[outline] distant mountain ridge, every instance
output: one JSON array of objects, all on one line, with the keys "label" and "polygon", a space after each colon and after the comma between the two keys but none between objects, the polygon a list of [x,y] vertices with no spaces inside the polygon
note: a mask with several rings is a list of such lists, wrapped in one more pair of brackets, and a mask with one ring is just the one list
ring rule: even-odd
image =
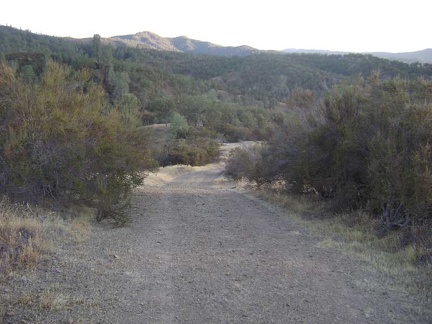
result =
[{"label": "distant mountain ridge", "polygon": [[140,32],[133,35],[114,36],[106,39],[109,42],[117,45],[132,46],[136,47],[170,51],[191,53],[196,54],[204,54],[222,56],[245,56],[260,52],[260,51],[249,46],[239,46],[235,47],[229,46],[227,47],[218,45],[208,42],[191,39],[185,36],[181,36],[173,38],[165,38],[151,32]]},{"label": "distant mountain ridge", "polygon": [[378,52],[370,53],[373,55],[382,58],[401,61],[407,63],[413,63],[417,62],[422,63],[432,63],[432,48],[428,48],[423,50],[411,52],[399,53],[388,53]]},{"label": "distant mountain ridge", "polygon": [[[406,63],[428,63],[432,64],[432,48],[411,52],[394,53],[386,52],[363,52],[358,54],[369,54],[381,58],[400,61]],[[315,54],[338,55],[344,55],[355,52],[334,51],[324,50],[319,50],[297,49],[286,49],[282,52],[289,53],[298,53]]]},{"label": "distant mountain ridge", "polygon": [[[301,54],[344,55],[352,53],[361,54],[368,54],[376,57],[390,60],[394,60],[410,64],[413,63],[427,63],[432,64],[432,48],[417,51],[401,53],[375,52],[350,52],[307,49],[295,49],[291,48],[280,51],[263,51],[246,45],[240,46],[222,46],[210,42],[191,39],[185,36],[170,38],[163,37],[151,32],[145,31],[130,35],[122,35],[102,39],[105,44],[110,44],[116,47],[122,46],[147,49],[198,54],[204,54],[218,56],[248,56],[248,55],[268,52],[293,54],[291,53]],[[68,37],[60,37],[35,34],[8,26],[0,25],[0,47],[9,48],[14,46],[5,43],[5,39],[2,39],[1,34],[14,35],[19,38],[23,38],[23,33],[27,33],[27,37],[31,37],[38,39],[49,37],[61,39],[77,43],[83,43],[91,42],[92,38],[79,39]]]},{"label": "distant mountain ridge", "polygon": [[[245,56],[258,53],[262,51],[246,45],[233,47],[234,46],[222,46],[210,42],[191,39],[185,36],[181,36],[172,38],[168,38],[162,37],[154,33],[145,31],[130,35],[116,36],[105,39],[110,43],[118,45],[161,50],[199,54],[203,54],[221,56]],[[326,50],[288,49],[281,52],[290,53],[324,54],[329,55],[345,55],[350,53],[369,54],[381,58],[400,61],[406,63],[432,63],[432,48],[417,51],[402,53],[376,52],[364,52],[360,53],[356,52],[332,51]]]}]

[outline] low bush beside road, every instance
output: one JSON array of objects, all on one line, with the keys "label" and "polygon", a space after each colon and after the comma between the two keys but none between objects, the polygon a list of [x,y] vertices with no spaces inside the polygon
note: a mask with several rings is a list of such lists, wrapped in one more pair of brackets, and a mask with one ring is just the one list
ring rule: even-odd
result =
[{"label": "low bush beside road", "polygon": [[[430,299],[430,282],[424,278],[430,277],[432,262],[432,82],[421,79],[410,81],[397,78],[382,81],[377,73],[368,79],[358,78],[335,87],[322,103],[287,113],[267,145],[234,150],[226,165],[226,173],[236,179],[244,178],[258,185],[267,184],[268,188],[277,183],[283,186],[277,197],[309,197],[325,206],[317,214],[326,216],[330,228],[342,234],[344,242],[355,249],[366,250],[370,247],[378,257],[371,257],[376,264],[383,265],[392,274],[397,264],[403,263],[402,277],[417,271],[426,273],[417,284],[414,279],[408,281],[414,290],[416,286],[425,291]],[[314,217],[310,219],[322,225],[323,217]]]},{"label": "low bush beside road", "polygon": [[18,201],[23,201],[35,204],[63,204],[71,201],[88,204],[98,208],[98,219],[114,217],[120,224],[125,221],[123,210],[126,205],[131,189],[141,183],[143,178],[142,171],[151,169],[154,165],[149,147],[150,134],[141,124],[137,111],[111,106],[106,99],[106,94],[102,87],[91,80],[92,74],[85,70],[77,72],[68,67],[49,62],[37,83],[28,83],[19,71],[3,63],[0,67],[0,185],[1,192]]}]

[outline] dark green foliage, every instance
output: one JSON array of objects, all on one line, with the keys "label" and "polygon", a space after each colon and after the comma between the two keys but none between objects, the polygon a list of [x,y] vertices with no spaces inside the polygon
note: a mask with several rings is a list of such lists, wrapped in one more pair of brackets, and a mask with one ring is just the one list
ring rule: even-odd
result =
[{"label": "dark green foliage", "polygon": [[[5,55],[6,60],[11,63],[16,63],[18,70],[27,75],[30,73],[34,75],[40,76],[44,69],[46,64],[46,56],[42,53],[27,53],[20,52],[16,53],[10,53]],[[31,72],[28,71],[31,69]]]},{"label": "dark green foliage", "polygon": [[91,74],[87,71],[76,72],[69,68],[50,62],[41,77],[41,83],[29,84],[9,66],[2,64],[0,70],[0,186],[3,193],[21,200],[38,203],[49,200],[58,203],[71,200],[92,203],[99,209],[99,219],[106,217],[115,217],[120,222],[125,220],[121,213],[131,189],[142,182],[142,172],[153,165],[148,147],[149,134],[140,126],[138,111],[113,109],[105,100],[105,93],[101,87],[89,81]]},{"label": "dark green foliage", "polygon": [[199,137],[198,138],[184,139],[177,139],[169,141],[165,148],[165,151],[160,163],[163,166],[181,164],[195,166],[199,166],[211,163],[217,161],[219,154],[219,143],[211,139]]},{"label": "dark green foliage", "polygon": [[[286,111],[277,117],[277,129],[267,145],[261,148],[244,148],[234,150],[228,159],[226,173],[236,179],[245,178],[253,181],[259,185],[272,182],[283,183],[289,191],[299,194],[312,194],[328,200],[337,212],[355,209],[368,210],[375,219],[372,226],[380,238],[394,229],[403,229],[399,233],[401,246],[410,244],[425,251],[422,258],[430,258],[432,221],[432,82],[421,79],[412,81],[396,78],[383,81],[376,72],[367,81],[361,78],[338,85],[330,92],[322,104]],[[348,214],[356,218],[355,213]]]},{"label": "dark green foliage", "polygon": [[99,34],[95,34],[93,38],[94,56],[96,57],[98,65],[99,64],[101,63],[102,49],[101,37]]},{"label": "dark green foliage", "polygon": [[152,121],[160,123],[168,123],[174,114],[181,114],[186,120],[189,126],[197,128],[205,127],[206,129],[214,131],[220,134],[226,141],[233,142],[241,140],[259,140],[268,138],[270,125],[269,120],[270,112],[262,108],[245,106],[239,104],[219,101],[214,98],[210,94],[199,96],[180,96],[176,98],[167,96],[155,99],[149,106],[148,110],[153,114]]},{"label": "dark green foliage", "polygon": [[227,161],[225,171],[227,175],[236,180],[247,179],[253,181],[259,185],[265,184],[268,180],[263,173],[263,168],[262,145],[255,145],[253,146],[237,148],[230,152],[229,157]]},{"label": "dark green foliage", "polygon": [[170,126],[170,137],[173,139],[186,139],[189,135],[189,128],[190,128],[185,117],[176,112],[174,112],[171,117]]},{"label": "dark green foliage", "polygon": [[430,145],[432,141],[432,83],[421,79],[410,81],[397,78],[386,81],[382,81],[375,75],[368,80],[358,79],[354,82],[337,86],[327,97],[323,106],[294,120],[289,120],[270,142],[268,149],[263,154],[265,172],[267,177],[283,177],[297,193],[312,190],[326,197],[331,197],[337,209],[365,207],[380,214],[388,226],[404,226],[410,223],[423,223],[432,219],[432,157]]}]

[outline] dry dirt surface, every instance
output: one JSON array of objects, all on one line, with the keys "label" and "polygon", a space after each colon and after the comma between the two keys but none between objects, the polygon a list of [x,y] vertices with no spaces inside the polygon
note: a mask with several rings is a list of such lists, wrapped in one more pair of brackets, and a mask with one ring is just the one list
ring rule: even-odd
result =
[{"label": "dry dirt surface", "polygon": [[184,167],[166,168],[148,178],[145,185],[136,191],[133,207],[133,223],[128,227],[114,228],[106,224],[96,225],[89,239],[73,248],[65,247],[44,271],[36,272],[29,277],[18,279],[13,283],[22,296],[38,296],[32,302],[23,298],[6,311],[2,320],[7,323],[427,323],[431,320],[412,308],[413,300],[387,288],[381,283],[378,275],[365,268],[361,261],[340,251],[322,246],[320,238],[296,224],[285,211],[269,204],[235,187],[235,183],[224,180],[222,174],[223,163],[198,168]]}]

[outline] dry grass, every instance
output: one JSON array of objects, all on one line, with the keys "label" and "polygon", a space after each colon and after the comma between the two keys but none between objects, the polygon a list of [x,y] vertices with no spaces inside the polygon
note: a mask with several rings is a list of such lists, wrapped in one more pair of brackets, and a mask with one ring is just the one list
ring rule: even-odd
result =
[{"label": "dry grass", "polygon": [[312,231],[323,236],[321,246],[343,250],[354,254],[363,259],[368,267],[378,271],[384,280],[394,288],[406,291],[421,297],[427,304],[432,301],[432,263],[419,264],[419,259],[428,252],[424,246],[412,244],[401,246],[401,232],[392,232],[380,239],[375,232],[376,220],[366,213],[357,211],[335,215],[327,211],[324,203],[316,199],[303,196],[291,196],[268,188],[256,190],[261,197],[289,210],[290,216],[298,223]]},{"label": "dry grass", "polygon": [[84,297],[76,296],[72,296],[69,294],[67,294],[48,289],[38,294],[24,294],[16,298],[15,303],[14,301],[15,306],[31,308],[36,308],[42,310],[56,311],[63,310],[71,310],[74,306],[79,305],[83,305],[85,301]]},{"label": "dry grass", "polygon": [[81,207],[71,207],[68,213],[56,213],[45,209],[24,205],[11,204],[7,199],[0,199],[0,283],[4,290],[4,294],[0,300],[0,316],[16,316],[22,311],[29,312],[38,311],[61,311],[70,310],[76,305],[84,303],[84,298],[71,296],[52,286],[46,286],[43,291],[35,291],[22,286],[21,289],[15,289],[14,283],[18,280],[30,281],[36,273],[43,273],[50,263],[49,259],[55,259],[58,249],[63,249],[85,241],[89,237],[91,229],[91,223],[94,219],[95,210]]},{"label": "dry grass", "polygon": [[85,216],[76,216],[72,218],[39,208],[26,205],[11,204],[8,200],[3,198],[0,202],[0,279],[6,279],[10,276],[21,271],[35,269],[44,259],[49,257],[54,251],[56,246],[61,246],[66,240],[83,241],[89,236],[89,218]]},{"label": "dry grass", "polygon": [[68,294],[61,293],[50,291],[46,291],[40,294],[37,302],[40,309],[48,310],[52,311],[65,310],[72,310],[74,306],[84,304],[85,302],[84,298],[80,297],[74,297]]}]

